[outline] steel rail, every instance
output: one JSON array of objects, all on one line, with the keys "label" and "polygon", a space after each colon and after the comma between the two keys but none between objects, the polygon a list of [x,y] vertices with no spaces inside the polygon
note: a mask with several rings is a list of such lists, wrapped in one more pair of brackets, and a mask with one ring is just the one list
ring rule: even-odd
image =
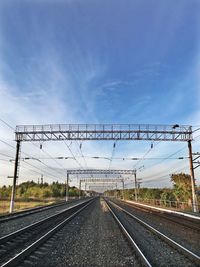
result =
[{"label": "steel rail", "polygon": [[200,231],[200,229],[199,222],[197,222],[189,218],[185,217],[184,218],[185,221],[179,220],[182,219],[180,215],[176,214],[177,215],[170,213],[170,217],[169,214],[162,212],[158,210],[153,209],[153,207],[138,206],[138,205],[134,203],[130,203],[125,201],[122,201],[123,204],[128,206],[134,209],[142,211],[148,211],[152,213],[157,215],[157,216],[166,220],[170,221],[188,228],[196,231]]},{"label": "steel rail", "polygon": [[72,203],[73,201],[73,200],[71,201],[67,201],[69,202],[64,201],[59,203],[47,205],[45,206],[41,206],[24,210],[19,211],[11,214],[8,214],[0,216],[0,223],[3,223],[12,220],[20,218],[40,212],[50,209],[55,208],[60,206],[65,205],[68,203]]},{"label": "steel rail", "polygon": [[6,242],[10,241],[17,236],[22,234],[28,231],[29,230],[34,229],[40,224],[42,224],[50,220],[71,210],[79,208],[75,212],[65,219],[60,222],[57,223],[57,225],[47,232],[40,237],[25,249],[24,249],[16,255],[0,266],[1,267],[14,266],[21,261],[26,257],[40,245],[46,241],[48,239],[56,232],[79,213],[80,212],[90,204],[93,202],[93,198],[86,201],[73,206],[55,215],[51,216],[47,218],[22,229],[21,229],[3,237],[0,240],[0,244],[5,246]]},{"label": "steel rail", "polygon": [[154,233],[159,237],[184,255],[188,257],[191,260],[197,263],[198,264],[200,264],[200,256],[197,255],[191,251],[181,245],[172,239],[168,237],[164,234],[148,224],[131,213],[121,207],[112,201],[109,200],[110,203],[112,203],[112,205],[116,207],[126,214],[130,217],[134,219],[141,224],[147,229]]},{"label": "steel rail", "polygon": [[138,256],[144,265],[148,267],[152,267],[152,266],[146,258],[142,252],[133,239],[125,227],[113,211],[112,209],[106,200],[104,199],[107,206],[112,215],[118,224],[123,233],[127,238],[132,247],[134,248]]},{"label": "steel rail", "polygon": [[86,203],[91,200],[87,200],[87,201],[79,203],[71,207],[69,207],[61,211],[56,214],[46,217],[46,218],[32,224],[24,227],[11,233],[6,235],[2,237],[0,237],[0,245],[4,244],[4,243],[9,241],[13,239],[15,237],[33,229],[39,226],[40,225],[44,224],[44,223],[56,218],[77,207]]},{"label": "steel rail", "polygon": [[63,206],[67,204],[71,204],[75,202],[81,200],[77,198],[78,199],[73,199],[69,200],[66,202],[65,200],[58,203],[51,204],[43,206],[40,206],[23,210],[11,213],[12,214],[1,215],[0,218],[0,223],[3,223],[12,220],[20,218],[37,213],[48,210],[54,208],[59,207],[63,205]]}]

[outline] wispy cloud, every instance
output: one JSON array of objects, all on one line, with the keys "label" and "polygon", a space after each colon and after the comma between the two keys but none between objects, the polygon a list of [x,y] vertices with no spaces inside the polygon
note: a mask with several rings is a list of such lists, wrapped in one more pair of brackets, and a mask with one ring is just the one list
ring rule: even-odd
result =
[{"label": "wispy cloud", "polygon": [[[199,44],[193,45],[196,31],[192,32],[193,18],[185,10],[186,5],[180,3],[172,6],[167,3],[160,3],[147,20],[142,18],[143,10],[130,1],[121,13],[111,20],[109,14],[93,5],[88,1],[59,1],[62,5],[57,4],[53,1],[44,0],[24,6],[16,4],[12,10],[8,8],[15,2],[10,0],[10,6],[5,4],[6,9],[2,13],[0,32],[0,116],[14,127],[18,124],[71,123],[180,123],[200,125],[200,119],[199,107],[200,99],[199,60],[198,51]],[[116,146],[116,156],[126,157],[143,157],[150,147],[151,142],[118,142]],[[83,142],[82,151],[84,155],[110,157],[113,149],[113,142]],[[152,164],[157,162],[142,161],[146,168],[139,175],[150,178],[154,175],[159,178],[158,170],[168,174],[177,167],[175,163],[164,162],[150,168]],[[68,147],[63,143],[43,143],[43,148],[54,156],[71,156]],[[181,144],[168,144],[161,143],[149,152],[149,156],[169,155],[180,148]],[[0,123],[0,139],[6,141],[15,146],[13,130]],[[23,151],[40,158],[46,154],[31,144],[23,144]],[[88,167],[108,168],[109,160],[98,160],[86,158]],[[12,163],[1,163],[0,174],[4,179],[0,183],[4,184],[6,175],[12,175],[13,169]],[[113,160],[112,168],[133,168],[134,162]],[[78,163],[73,160],[61,161],[63,175],[67,168],[78,167]],[[21,169],[21,179],[26,180],[28,176],[36,179],[39,175],[34,173],[29,170]],[[15,150],[1,142],[0,151],[14,157]],[[54,174],[61,171],[61,166],[52,159],[47,159],[47,164],[56,168]],[[80,147],[74,142],[71,147],[76,156],[80,154]],[[35,161],[31,162],[44,170],[50,170]],[[194,151],[198,151],[198,141],[194,145]],[[80,164],[84,166],[84,159],[79,157]],[[147,33],[141,30],[149,25]],[[47,9],[46,2],[52,3]],[[75,2],[80,4],[77,10]],[[187,154],[187,146],[183,153]],[[177,163],[181,168],[183,164]],[[133,9],[137,14],[132,14]],[[183,42],[183,36],[187,37]]]}]

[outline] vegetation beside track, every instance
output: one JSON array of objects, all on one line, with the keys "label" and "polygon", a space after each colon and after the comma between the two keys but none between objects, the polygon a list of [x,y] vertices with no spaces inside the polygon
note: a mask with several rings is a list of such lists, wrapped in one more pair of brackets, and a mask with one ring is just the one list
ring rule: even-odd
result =
[{"label": "vegetation beside track", "polygon": [[[159,205],[174,208],[190,210],[192,203],[191,180],[190,175],[182,173],[177,174],[171,174],[171,181],[174,187],[170,188],[137,188],[137,195],[138,201],[155,205]],[[107,196],[111,196],[119,198],[123,198],[126,200],[135,200],[135,188],[131,189],[119,190],[119,189],[107,191],[106,194]],[[200,207],[200,196],[198,196],[198,203]],[[197,188],[198,192],[200,189],[200,187]]]},{"label": "vegetation beside track", "polygon": [[[57,202],[57,200],[49,199],[49,200],[47,199],[43,201],[41,200],[29,200],[17,199],[15,202],[15,211],[20,210],[28,209],[29,208],[33,208],[39,206],[44,206],[48,204],[52,204],[56,202]],[[0,202],[0,214],[3,214],[8,213],[10,204],[10,202],[9,200],[1,199]]]},{"label": "vegetation beside track", "polygon": [[[64,200],[66,192],[66,185],[62,183],[57,182],[53,182],[52,184],[45,183],[41,184],[36,183],[33,181],[30,181],[19,184],[16,188],[15,210],[23,209],[28,208],[45,205],[57,202]],[[4,213],[8,212],[10,203],[10,199],[12,187],[10,186],[2,186],[0,189],[0,213]],[[73,198],[79,196],[79,190],[75,187],[69,187],[69,197]],[[83,193],[81,190],[81,196]]]}]

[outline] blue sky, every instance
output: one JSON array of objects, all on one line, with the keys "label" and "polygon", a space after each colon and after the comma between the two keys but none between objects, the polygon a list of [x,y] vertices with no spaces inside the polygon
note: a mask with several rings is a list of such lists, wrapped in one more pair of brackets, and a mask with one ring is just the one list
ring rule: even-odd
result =
[{"label": "blue sky", "polygon": [[[196,125],[200,124],[199,106],[200,102],[200,80],[199,76],[200,42],[200,0],[170,0],[166,1],[148,0],[111,0],[107,1],[99,0],[31,1],[17,0],[1,0],[0,6],[0,117],[13,126],[17,124],[70,123],[141,123],[172,124],[176,123]],[[132,153],[132,145],[137,154],[144,155],[150,144],[133,144],[121,143],[118,152],[124,155]],[[85,153],[112,153],[112,145],[102,144],[103,150],[99,144],[87,144]],[[14,133],[8,133],[2,124],[1,139],[12,142]],[[171,150],[163,145],[157,152],[173,152],[173,144]],[[57,148],[47,147],[53,154]],[[126,167],[131,167],[129,162]]]}]

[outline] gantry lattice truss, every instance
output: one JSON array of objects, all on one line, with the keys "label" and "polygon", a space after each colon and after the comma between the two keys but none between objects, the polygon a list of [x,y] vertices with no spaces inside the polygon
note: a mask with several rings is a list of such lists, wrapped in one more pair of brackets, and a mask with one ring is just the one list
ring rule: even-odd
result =
[{"label": "gantry lattice truss", "polygon": [[104,191],[111,190],[115,188],[117,188],[113,185],[109,185],[105,186],[99,185],[89,185],[88,189],[91,190],[95,190],[93,191],[98,190],[99,192],[99,190],[103,192]]},{"label": "gantry lattice truss", "polygon": [[110,183],[114,184],[112,183],[123,182],[124,180],[125,179],[114,178],[110,178],[106,179],[102,178],[88,178],[84,179],[80,179],[81,184],[83,182],[88,184],[92,183],[93,184],[108,184]]},{"label": "gantry lattice truss", "polygon": [[160,125],[138,124],[52,124],[48,125],[22,125],[16,126],[16,136],[15,134],[16,141],[42,141],[77,140],[136,140],[169,141],[187,141],[192,140],[192,127],[187,125]]},{"label": "gantry lattice truss", "polygon": [[102,193],[106,191],[115,189],[115,186],[111,185],[106,187],[102,186],[89,186],[88,189],[90,191],[94,191],[98,193]]},{"label": "gantry lattice truss", "polygon": [[82,175],[128,175],[133,175],[136,171],[137,170],[123,169],[125,170],[107,169],[69,169],[71,170],[67,170],[67,173],[71,175],[77,175],[75,174]]},{"label": "gantry lattice truss", "polygon": [[107,190],[108,189],[112,189],[116,187],[113,185],[106,185],[108,186],[100,185],[89,185],[89,189],[93,189],[91,188],[96,189],[106,189]]}]

